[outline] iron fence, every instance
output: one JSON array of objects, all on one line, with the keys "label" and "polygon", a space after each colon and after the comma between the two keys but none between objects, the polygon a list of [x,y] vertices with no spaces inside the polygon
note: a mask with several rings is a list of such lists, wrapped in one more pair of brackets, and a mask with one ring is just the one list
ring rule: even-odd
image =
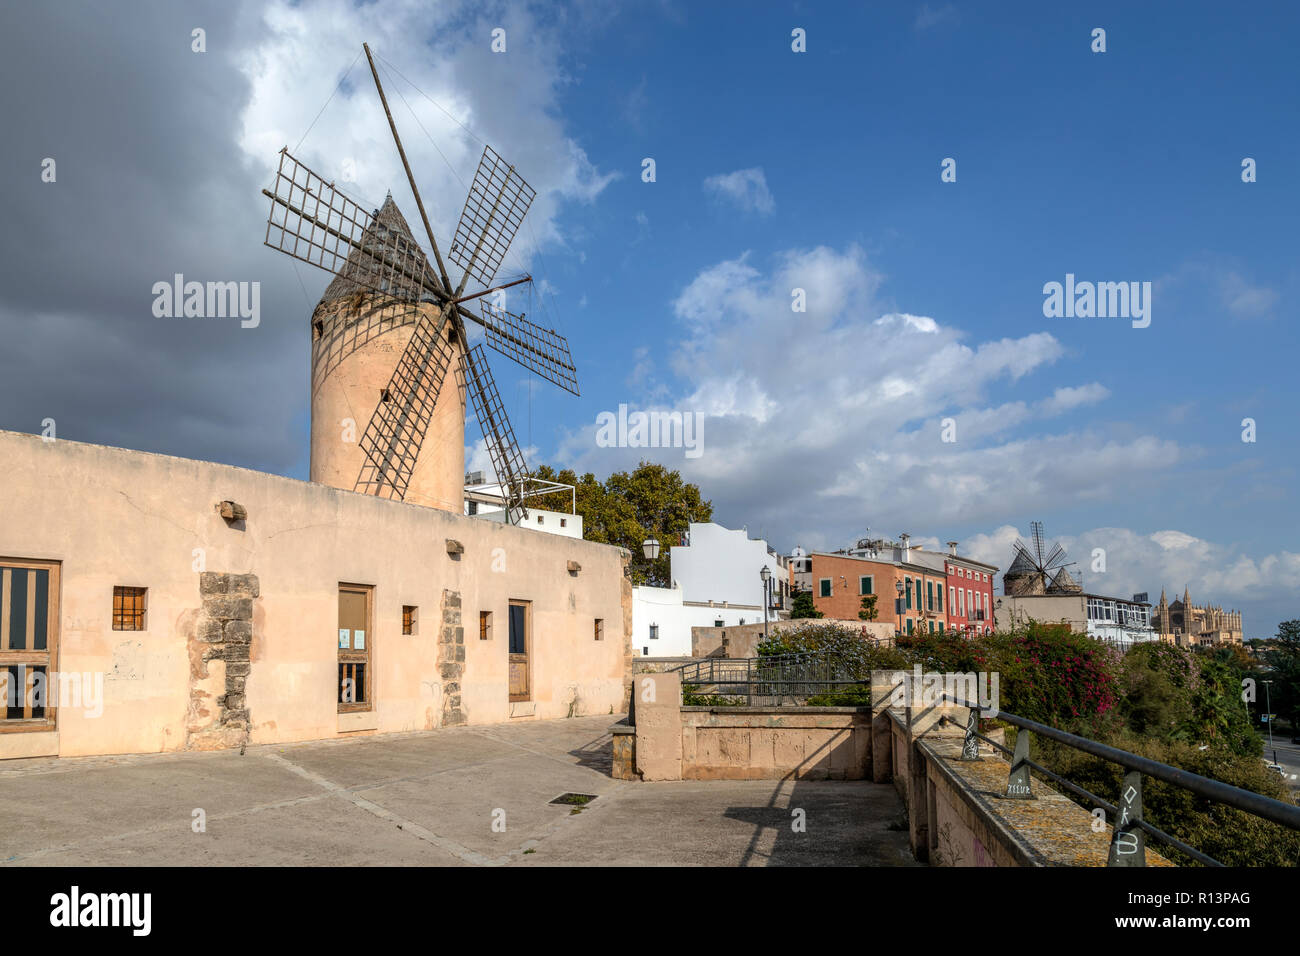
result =
[{"label": "iron fence", "polygon": [[[995,718],[1017,727],[1014,750],[979,733],[980,706],[945,694],[944,699],[969,709],[960,761],[979,760],[978,741],[983,741],[1012,759],[1004,798],[1033,799],[1031,770],[1109,813],[1113,832],[1106,866],[1146,866],[1145,839],[1147,835],[1207,866],[1217,867],[1226,865],[1147,822],[1142,815],[1142,776],[1165,782],[1217,803],[1223,804],[1283,826],[1300,830],[1300,807],[1292,805],[1045,725],[999,709]],[[1126,771],[1117,805],[1079,786],[1029,758],[1029,747],[1032,733],[1123,767]]]},{"label": "iron fence", "polygon": [[781,705],[789,702],[796,705],[810,697],[858,686],[869,686],[870,681],[852,677],[841,664],[820,654],[806,653],[746,658],[703,658],[673,669],[680,674],[684,696],[691,695],[743,698],[746,704]]}]

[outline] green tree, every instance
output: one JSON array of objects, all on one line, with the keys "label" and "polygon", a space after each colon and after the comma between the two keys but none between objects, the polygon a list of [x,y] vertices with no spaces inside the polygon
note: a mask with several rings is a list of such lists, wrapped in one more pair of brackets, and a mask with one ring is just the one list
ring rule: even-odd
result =
[{"label": "green tree", "polygon": [[[712,503],[701,496],[698,486],[684,481],[679,472],[643,460],[633,472],[617,472],[601,483],[591,472],[579,477],[570,469],[556,471],[548,466],[538,468],[534,477],[576,486],[576,513],[583,517],[584,537],[588,540],[621,546],[632,552],[631,575],[635,585],[669,586],[670,582],[669,548],[679,542],[692,521],[705,522],[712,520]],[[530,500],[536,507],[566,512],[570,506],[570,493],[559,492]],[[659,558],[652,562],[644,557],[642,542],[653,537],[661,543]]]},{"label": "green tree", "polygon": [[793,597],[791,607],[791,619],[808,619],[823,618],[824,614],[816,609],[812,593],[808,591],[797,591]]},{"label": "green tree", "polygon": [[862,596],[861,605],[858,615],[859,619],[866,621],[875,621],[877,618],[877,596],[875,594]]},{"label": "green tree", "polygon": [[1272,681],[1266,696],[1263,686],[1258,689],[1256,703],[1261,713],[1269,701],[1274,713],[1289,716],[1293,729],[1300,730],[1300,618],[1280,622],[1272,649],[1267,652],[1265,658],[1269,669],[1262,679]]}]

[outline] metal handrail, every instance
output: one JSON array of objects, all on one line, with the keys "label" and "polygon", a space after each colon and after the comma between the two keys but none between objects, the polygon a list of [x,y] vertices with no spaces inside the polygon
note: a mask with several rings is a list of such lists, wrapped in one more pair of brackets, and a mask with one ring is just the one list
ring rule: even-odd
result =
[{"label": "metal handrail", "polygon": [[748,703],[755,697],[805,697],[847,686],[861,685],[868,682],[853,677],[822,654],[807,652],[795,654],[762,656],[754,658],[702,658],[670,669],[679,674],[683,685],[715,685],[719,696],[744,697]]},{"label": "metal handrail", "polygon": [[[1142,775],[1161,780],[1218,803],[1232,807],[1277,824],[1300,830],[1300,808],[1256,793],[1205,777],[1000,710],[995,717],[1028,732],[1018,737],[1015,752],[977,732],[981,705],[945,694],[940,695],[941,699],[970,709],[961,759],[978,759],[978,744],[971,745],[977,738],[1012,756],[1013,762],[1008,784],[1008,797],[1031,798],[1028,770],[1033,769],[1074,793],[1093,801],[1116,817],[1108,865],[1145,865],[1145,849],[1140,840],[1121,844],[1130,851],[1121,850],[1120,834],[1139,830],[1209,866],[1224,866],[1220,862],[1142,819],[1140,779]],[[1070,747],[1119,765],[1126,768],[1124,806],[1116,806],[1028,758],[1028,740],[1032,732]],[[1133,861],[1123,860],[1127,856],[1135,856]]]}]

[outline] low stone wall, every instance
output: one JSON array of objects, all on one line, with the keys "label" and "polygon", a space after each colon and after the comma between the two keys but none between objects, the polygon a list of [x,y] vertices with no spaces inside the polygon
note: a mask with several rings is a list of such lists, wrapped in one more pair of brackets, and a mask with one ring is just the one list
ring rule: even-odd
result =
[{"label": "low stone wall", "polygon": [[[631,778],[646,780],[722,779],[861,779],[871,776],[871,714],[868,708],[802,707],[682,707],[679,673],[640,673],[634,678],[633,693],[636,704],[634,739],[630,742],[618,739],[629,735],[624,729],[615,734],[615,753],[631,764]],[[615,773],[627,773],[626,765]]]},{"label": "low stone wall", "polygon": [[[876,753],[890,758],[872,760],[873,778],[878,783],[892,780],[907,809],[910,844],[917,859],[941,866],[1106,866],[1112,829],[1094,830],[1092,813],[1035,778],[1032,784],[1034,799],[1005,798],[1010,766],[990,745],[981,742],[978,760],[960,760],[968,709],[954,706],[926,707],[917,699],[910,709],[886,707],[889,689],[873,681],[873,739]],[[1170,866],[1170,861],[1147,849],[1147,865]],[[1002,730],[985,735],[1005,745]]]},{"label": "low stone wall", "polygon": [[797,707],[775,708],[729,707],[682,707],[682,779],[863,779],[871,775],[871,716],[868,708],[836,707]]},{"label": "low stone wall", "polygon": [[[763,622],[717,627],[700,626],[692,627],[692,658],[706,657],[745,658],[757,656],[757,648],[764,638],[765,629]],[[810,623],[839,625],[845,629],[858,632],[866,639],[880,641],[892,641],[894,637],[894,625],[888,623],[827,619],[787,619],[767,622],[767,632],[770,636],[781,631],[806,625]]]},{"label": "low stone wall", "polygon": [[696,659],[691,657],[634,657],[632,661],[632,670],[633,674],[650,673],[661,673],[678,668],[684,665],[695,663]]},{"label": "low stone wall", "polygon": [[625,720],[612,725],[609,729],[612,739],[612,763],[611,776],[616,779],[631,780],[638,779],[635,764],[635,728]]}]

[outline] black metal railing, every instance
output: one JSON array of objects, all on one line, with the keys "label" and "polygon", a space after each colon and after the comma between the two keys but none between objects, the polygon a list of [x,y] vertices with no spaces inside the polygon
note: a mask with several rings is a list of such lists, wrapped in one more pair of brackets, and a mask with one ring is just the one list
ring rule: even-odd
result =
[{"label": "black metal railing", "polygon": [[[945,694],[942,698],[969,710],[960,760],[979,760],[978,741],[982,741],[1012,758],[1005,797],[1013,799],[1033,799],[1031,769],[1072,793],[1105,809],[1112,819],[1112,838],[1106,866],[1146,866],[1145,836],[1149,836],[1207,866],[1225,865],[1143,819],[1142,798],[1142,777],[1147,776],[1181,788],[1202,797],[1293,829],[1300,829],[1300,808],[1286,803],[1085,738],[1000,710],[995,718],[1017,727],[1014,751],[978,732],[980,706]],[[1117,806],[1079,786],[1029,758],[1029,746],[1032,733],[1121,766],[1126,770]]]},{"label": "black metal railing", "polygon": [[852,677],[842,665],[820,654],[772,655],[754,658],[703,658],[673,669],[680,674],[685,694],[741,698],[749,705],[756,702],[779,705],[789,702],[797,704],[808,697],[833,692],[857,685],[869,686],[869,681]]}]

